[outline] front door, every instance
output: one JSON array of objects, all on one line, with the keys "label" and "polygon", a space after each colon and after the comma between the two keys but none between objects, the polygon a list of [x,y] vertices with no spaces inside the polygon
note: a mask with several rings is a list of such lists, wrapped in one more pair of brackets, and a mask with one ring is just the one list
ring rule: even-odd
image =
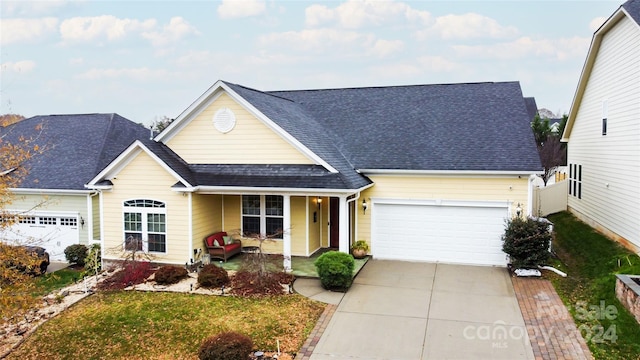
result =
[{"label": "front door", "polygon": [[339,248],[339,198],[335,198],[331,197],[330,200],[330,206],[329,210],[330,214],[329,218],[330,220],[329,224],[330,246],[332,248]]}]

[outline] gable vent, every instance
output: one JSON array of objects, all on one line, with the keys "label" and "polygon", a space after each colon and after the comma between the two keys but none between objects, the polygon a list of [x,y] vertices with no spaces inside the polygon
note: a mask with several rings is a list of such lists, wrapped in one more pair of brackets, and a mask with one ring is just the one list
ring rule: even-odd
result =
[{"label": "gable vent", "polygon": [[223,133],[227,133],[231,131],[235,127],[236,119],[234,114],[231,109],[227,108],[220,108],[215,114],[213,118],[213,122],[214,126],[219,132]]}]

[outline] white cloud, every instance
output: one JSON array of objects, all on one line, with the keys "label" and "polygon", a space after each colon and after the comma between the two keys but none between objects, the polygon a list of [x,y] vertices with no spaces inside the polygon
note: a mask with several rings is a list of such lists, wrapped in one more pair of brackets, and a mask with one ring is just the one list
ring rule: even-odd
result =
[{"label": "white cloud", "polygon": [[162,31],[149,31],[141,33],[143,37],[151,41],[152,45],[157,46],[165,46],[178,41],[191,34],[200,34],[197,29],[190,24],[182,17],[173,17],[168,24],[163,27]]},{"label": "white cloud", "polygon": [[593,19],[592,19],[589,24],[589,29],[593,32],[594,32],[608,19],[605,17],[597,17]]},{"label": "white cloud", "polygon": [[529,37],[522,37],[510,42],[500,43],[488,45],[478,45],[472,46],[462,45],[452,46],[458,55],[466,57],[507,60],[520,59],[531,57],[539,57],[560,60],[565,60],[571,58],[581,58],[585,56],[591,39],[578,37],[555,39],[544,39],[536,40]]},{"label": "white cloud", "polygon": [[375,26],[392,23],[402,23],[407,21],[414,22],[425,25],[430,21],[431,16],[428,12],[416,10],[412,8],[406,3],[387,0],[350,0],[339,5],[335,8],[330,8],[323,5],[313,5],[306,8],[305,12],[306,24],[312,27],[320,26],[330,22],[338,22],[342,28],[355,29],[373,25]]},{"label": "white cloud", "polygon": [[150,19],[143,21],[132,19],[122,19],[109,15],[103,15],[94,17],[76,17],[64,20],[60,26],[60,30],[61,36],[64,42],[91,42],[105,39],[109,41],[119,40],[132,33],[136,33],[150,30],[156,27],[156,19]]},{"label": "white cloud", "polygon": [[468,13],[461,15],[447,15],[436,18],[433,26],[420,32],[419,37],[424,37],[430,34],[434,34],[446,39],[460,39],[483,38],[508,38],[518,35],[518,30],[512,26],[502,26],[494,19],[475,13]]},{"label": "white cloud", "polygon": [[30,72],[36,67],[36,63],[31,60],[21,60],[23,61],[11,62],[7,62],[0,64],[0,72],[4,74],[9,73],[20,73],[25,74]]},{"label": "white cloud", "polygon": [[250,17],[260,15],[266,11],[266,2],[263,0],[223,0],[221,5],[218,6],[217,11],[220,18],[227,19]]},{"label": "white cloud", "polygon": [[378,39],[373,45],[370,51],[373,55],[380,57],[386,57],[395,53],[401,52],[404,48],[404,42],[400,40],[390,40]]},{"label": "white cloud", "polygon": [[152,80],[163,80],[172,75],[167,71],[163,69],[150,69],[146,67],[142,67],[140,68],[109,68],[105,69],[95,68],[89,70],[76,76],[76,78],[84,80],[96,80],[120,78],[145,81]]},{"label": "white cloud", "polygon": [[343,51],[358,51],[353,47],[364,48],[371,48],[375,43],[375,39],[373,35],[364,34],[352,31],[345,31],[323,28],[325,29],[311,29],[299,31],[292,31],[280,33],[273,33],[265,35],[259,37],[259,43],[263,46],[277,46],[289,49],[294,49],[299,52],[323,52],[328,51],[332,53],[339,53]]},{"label": "white cloud", "polygon": [[6,45],[14,43],[34,41],[56,32],[56,28],[59,20],[50,16],[45,18],[38,18],[28,19],[24,18],[4,19],[0,22],[0,45]]}]

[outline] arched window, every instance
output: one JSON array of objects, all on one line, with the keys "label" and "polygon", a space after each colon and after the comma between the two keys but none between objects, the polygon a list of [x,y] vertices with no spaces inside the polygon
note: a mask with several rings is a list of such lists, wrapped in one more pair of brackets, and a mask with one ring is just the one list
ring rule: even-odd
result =
[{"label": "arched window", "polygon": [[166,210],[165,203],[160,201],[145,199],[124,200],[123,207],[124,233],[124,244],[125,250],[162,253],[166,253]]}]

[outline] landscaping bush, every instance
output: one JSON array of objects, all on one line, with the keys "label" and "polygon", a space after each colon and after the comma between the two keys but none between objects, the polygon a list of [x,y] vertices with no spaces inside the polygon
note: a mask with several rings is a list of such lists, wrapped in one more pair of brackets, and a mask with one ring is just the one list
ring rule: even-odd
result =
[{"label": "landscaping bush", "polygon": [[549,223],[531,218],[524,219],[517,217],[508,221],[506,227],[504,235],[502,236],[503,244],[503,251],[510,256],[512,265],[516,268],[537,268],[538,265],[544,265],[549,257],[549,246],[552,236],[548,229]]},{"label": "landscaping bush", "polygon": [[231,280],[231,293],[235,295],[245,296],[284,295],[283,286],[285,284],[292,284],[294,277],[293,275],[282,272],[271,272],[261,275],[257,272],[253,272],[241,270],[235,274]]},{"label": "landscaping bush", "polygon": [[82,275],[83,277],[86,276],[96,275],[101,269],[101,249],[100,244],[94,244],[89,248],[89,252],[85,260],[85,269]]},{"label": "landscaping bush", "polygon": [[168,285],[177,283],[181,280],[187,277],[188,272],[184,267],[172,266],[164,266],[155,271],[155,281],[159,284]]},{"label": "landscaping bush", "polygon": [[102,290],[120,290],[130,286],[143,283],[153,272],[150,263],[145,261],[128,261],[122,264],[122,268],[115,273],[115,274],[98,284],[98,288]]},{"label": "landscaping bush", "polygon": [[88,254],[88,249],[85,245],[79,244],[75,244],[69,246],[65,248],[64,252],[66,260],[70,263],[79,265],[84,266],[86,258]]},{"label": "landscaping bush", "polygon": [[320,278],[321,284],[324,288],[331,290],[345,291],[351,286],[354,267],[354,259],[350,254],[334,251],[323,253],[314,263],[317,271]]},{"label": "landscaping bush", "polygon": [[233,360],[248,359],[253,349],[253,342],[248,336],[233,332],[225,332],[208,338],[204,340],[199,349],[198,356],[200,360]]},{"label": "landscaping bush", "polygon": [[226,271],[222,268],[214,264],[208,264],[203,267],[200,271],[198,275],[198,282],[200,286],[208,288],[215,287],[219,287],[225,285],[229,283],[229,277]]}]

